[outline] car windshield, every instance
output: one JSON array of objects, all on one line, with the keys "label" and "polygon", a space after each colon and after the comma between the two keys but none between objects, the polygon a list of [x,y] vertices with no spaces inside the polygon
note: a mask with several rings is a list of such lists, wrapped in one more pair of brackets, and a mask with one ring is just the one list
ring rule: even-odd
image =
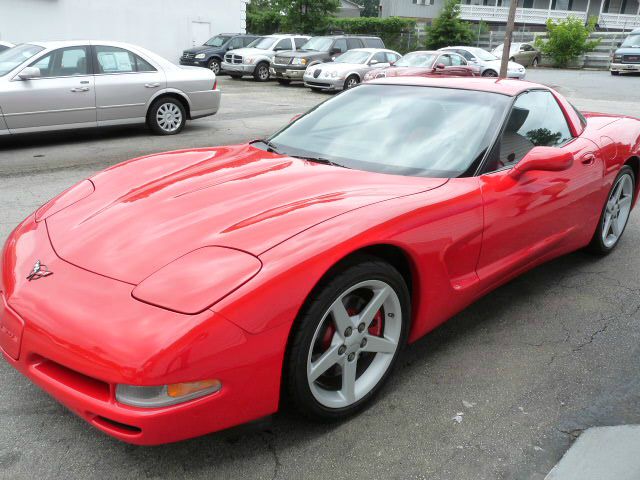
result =
[{"label": "car windshield", "polygon": [[270,138],[269,145],[281,154],[301,157],[354,169],[391,174],[450,178],[461,176],[475,170],[490,146],[512,98],[500,94],[458,89],[415,86],[363,84],[323,103]]},{"label": "car windshield", "polygon": [[36,45],[24,44],[25,45],[20,45],[4,51],[0,53],[0,76],[6,75],[8,73],[43,50],[44,48]]},{"label": "car windshield", "polygon": [[410,53],[401,58],[395,65],[402,67],[430,67],[433,63],[437,55],[427,53],[413,52],[415,53]]},{"label": "car windshield", "polygon": [[640,48],[640,33],[636,33],[638,34],[632,34],[628,36],[622,44],[621,47],[634,48]]},{"label": "car windshield", "polygon": [[467,51],[468,51],[475,56],[484,61],[490,61],[498,59],[496,56],[489,52],[480,48],[468,48]]},{"label": "car windshield", "polygon": [[331,46],[333,42],[333,39],[328,37],[313,37],[303,45],[301,49],[303,50],[320,51],[328,51]]},{"label": "car windshield", "polygon": [[249,48],[253,48],[265,50],[269,50],[274,44],[278,39],[273,37],[262,37],[255,40],[247,46]]},{"label": "car windshield", "polygon": [[225,44],[232,37],[228,36],[223,36],[220,35],[213,37],[207,41],[204,45],[214,47],[219,47]]},{"label": "car windshield", "polygon": [[371,54],[370,52],[362,51],[351,50],[341,55],[333,61],[337,63],[360,64],[364,64],[367,60]]}]

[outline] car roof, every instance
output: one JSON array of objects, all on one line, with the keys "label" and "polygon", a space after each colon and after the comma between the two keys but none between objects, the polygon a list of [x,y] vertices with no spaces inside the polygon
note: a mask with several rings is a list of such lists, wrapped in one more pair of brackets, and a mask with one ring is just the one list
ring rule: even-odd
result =
[{"label": "car roof", "polygon": [[409,52],[405,55],[414,54],[428,54],[432,55],[435,54],[439,54],[443,53],[441,51],[433,50],[418,50],[416,51]]},{"label": "car roof", "polygon": [[446,77],[442,78],[434,77],[408,77],[391,77],[372,80],[366,83],[373,84],[400,85],[430,87],[449,88],[453,89],[470,90],[501,94],[509,96],[516,96],[525,91],[533,89],[542,89],[549,90],[549,88],[542,85],[521,80],[509,79],[497,79],[481,77]]},{"label": "car roof", "polygon": [[368,47],[366,48],[358,48],[348,50],[350,51],[360,51],[370,53],[386,52],[393,53],[398,53],[394,51],[386,48],[380,48]]}]

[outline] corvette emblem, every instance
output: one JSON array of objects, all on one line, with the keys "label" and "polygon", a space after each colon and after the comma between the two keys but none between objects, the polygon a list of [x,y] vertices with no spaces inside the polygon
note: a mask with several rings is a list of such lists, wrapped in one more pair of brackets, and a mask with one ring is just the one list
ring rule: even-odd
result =
[{"label": "corvette emblem", "polygon": [[54,273],[50,271],[46,265],[42,264],[40,260],[37,260],[31,272],[26,278],[30,281],[35,280],[52,275]]}]

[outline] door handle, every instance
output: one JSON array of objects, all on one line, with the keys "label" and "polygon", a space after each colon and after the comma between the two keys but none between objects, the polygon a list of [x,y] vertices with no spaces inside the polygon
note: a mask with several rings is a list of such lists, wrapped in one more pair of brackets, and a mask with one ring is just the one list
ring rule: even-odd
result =
[{"label": "door handle", "polygon": [[582,164],[589,166],[590,165],[594,164],[596,158],[594,154],[590,153],[584,155],[581,160]]},{"label": "door handle", "polygon": [[69,90],[73,93],[87,92],[91,89],[88,87],[76,87]]},{"label": "door handle", "polygon": [[158,83],[146,83],[145,86],[147,88],[156,88],[160,86],[160,84]]}]

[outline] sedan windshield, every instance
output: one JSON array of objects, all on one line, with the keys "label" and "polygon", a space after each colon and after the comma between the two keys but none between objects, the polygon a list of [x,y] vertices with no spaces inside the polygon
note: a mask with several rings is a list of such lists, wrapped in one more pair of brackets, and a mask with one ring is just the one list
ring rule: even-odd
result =
[{"label": "sedan windshield", "polygon": [[480,48],[467,48],[467,51],[484,61],[491,61],[499,59],[496,56],[489,52]]},{"label": "sedan windshield", "polygon": [[204,45],[214,47],[219,47],[225,44],[231,37],[229,36],[222,36],[218,35],[208,40]]},{"label": "sedan windshield", "polygon": [[337,63],[360,64],[364,64],[367,60],[371,54],[365,51],[359,51],[351,50],[341,55],[333,61]]},{"label": "sedan windshield", "polygon": [[0,53],[0,76],[5,75],[43,50],[44,48],[36,45],[24,44],[25,45],[20,45],[4,51]]},{"label": "sedan windshield", "polygon": [[511,99],[503,95],[478,91],[412,86],[363,84],[323,103],[270,138],[267,144],[278,153],[360,170],[401,175],[451,178],[465,175],[475,170],[489,148]]},{"label": "sedan windshield", "polygon": [[436,57],[436,55],[428,53],[413,52],[406,55],[399,60],[395,65],[401,67],[430,67],[433,63]]},{"label": "sedan windshield", "polygon": [[333,39],[328,37],[313,37],[303,45],[301,49],[303,50],[318,51],[328,51],[331,46],[333,42]]},{"label": "sedan windshield", "polygon": [[269,50],[272,46],[278,39],[273,37],[263,37],[255,40],[248,45],[248,48],[255,48],[265,50]]},{"label": "sedan windshield", "polygon": [[621,47],[636,48],[640,48],[640,33],[636,34],[632,34],[628,36],[622,44]]}]

